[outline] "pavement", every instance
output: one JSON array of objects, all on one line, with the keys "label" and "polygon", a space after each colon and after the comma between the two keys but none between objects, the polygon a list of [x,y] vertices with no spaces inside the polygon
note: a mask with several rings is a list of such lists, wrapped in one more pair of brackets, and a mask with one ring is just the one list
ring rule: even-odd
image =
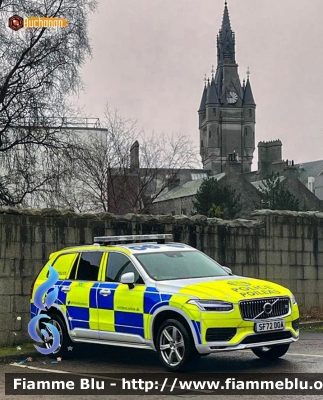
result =
[{"label": "pavement", "polygon": [[[23,396],[4,395],[5,374],[9,373],[20,374],[46,373],[50,372],[57,373],[61,377],[68,377],[72,374],[81,378],[85,376],[96,378],[101,377],[108,386],[114,374],[118,373],[121,377],[128,373],[143,374],[155,373],[162,377],[165,371],[160,364],[157,354],[151,351],[96,345],[82,348],[82,352],[76,357],[53,364],[50,358],[42,356],[38,353],[32,360],[21,365],[16,363],[20,359],[0,363],[0,399],[14,400]],[[193,365],[193,373],[210,374],[222,373],[230,375],[242,373],[250,374],[254,377],[261,374],[267,379],[275,374],[294,374],[305,373],[310,374],[317,373],[323,376],[323,330],[310,330],[301,331],[300,340],[292,345],[287,353],[280,359],[271,362],[259,359],[249,350],[219,353],[202,358],[199,362]],[[198,389],[195,393],[189,392],[167,395],[167,400],[175,399],[180,400],[195,397],[199,400],[205,399],[209,400],[211,397]],[[274,396],[255,395],[251,397],[239,395],[242,399],[251,400],[249,398],[281,400],[295,400],[295,395],[291,394],[285,395],[278,393]],[[237,396],[221,395],[214,392],[213,394],[219,400],[237,399]],[[50,399],[57,400],[57,394],[37,395],[37,399]],[[121,394],[119,395],[108,395],[109,399],[128,400],[129,396]],[[322,396],[310,395],[303,395],[301,399],[322,399]],[[98,396],[84,395],[78,395],[78,399],[89,400]],[[74,394],[68,394],[61,397],[71,400],[76,398]],[[148,398],[159,400],[163,395],[148,395]],[[134,392],[131,398],[137,397]],[[103,378],[101,374],[105,374]]]},{"label": "pavement", "polygon": [[[40,354],[34,347],[33,343],[27,343],[25,344],[20,344],[15,346],[7,347],[0,348],[0,362],[3,362],[13,360],[17,361],[18,358],[21,361],[26,359],[30,357],[45,357]],[[323,327],[323,321],[308,321],[300,323],[300,329],[310,331],[319,327]]]}]

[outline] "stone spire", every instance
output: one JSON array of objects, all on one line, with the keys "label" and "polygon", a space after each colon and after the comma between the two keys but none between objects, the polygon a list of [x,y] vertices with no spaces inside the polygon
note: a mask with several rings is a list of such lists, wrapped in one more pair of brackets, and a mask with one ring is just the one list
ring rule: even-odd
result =
[{"label": "stone spire", "polygon": [[217,40],[218,56],[218,65],[224,62],[235,63],[235,35],[233,31],[232,31],[227,3],[225,2],[222,24]]},{"label": "stone spire", "polygon": [[249,78],[250,72],[248,72],[248,76],[246,85],[244,91],[243,101],[243,105],[251,105],[255,106],[256,105],[254,99],[253,95]]},{"label": "stone spire", "polygon": [[205,83],[203,92],[201,101],[199,111],[204,111],[206,109],[206,105],[207,91],[206,81],[205,79]]},{"label": "stone spire", "polygon": [[211,83],[208,88],[207,93],[206,101],[206,105],[209,104],[214,104],[218,103],[218,99],[215,82],[214,77],[212,77]]},{"label": "stone spire", "polygon": [[223,16],[222,25],[220,32],[222,31],[223,32],[231,31],[232,33],[231,25],[230,21],[228,7],[227,8],[227,3],[225,0],[225,5],[224,12]]}]

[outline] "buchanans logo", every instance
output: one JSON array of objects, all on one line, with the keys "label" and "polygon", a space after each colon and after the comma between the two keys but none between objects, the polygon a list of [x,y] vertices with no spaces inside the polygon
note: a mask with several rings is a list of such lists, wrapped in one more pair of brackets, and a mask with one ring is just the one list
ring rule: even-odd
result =
[{"label": "buchanans logo", "polygon": [[68,26],[68,21],[64,18],[39,17],[32,17],[24,18],[18,15],[14,15],[9,18],[9,26],[12,30],[17,31],[23,28],[62,28]]},{"label": "buchanans logo", "polygon": [[9,26],[11,29],[16,31],[20,29],[24,26],[24,23],[23,18],[17,15],[13,15],[13,16],[9,18]]}]

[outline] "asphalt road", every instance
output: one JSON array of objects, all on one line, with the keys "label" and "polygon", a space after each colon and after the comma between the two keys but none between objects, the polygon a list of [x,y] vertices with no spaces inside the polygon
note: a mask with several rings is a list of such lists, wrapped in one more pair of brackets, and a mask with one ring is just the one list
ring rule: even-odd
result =
[{"label": "asphalt road", "polygon": [[[38,357],[22,366],[13,365],[14,360],[0,364],[0,398],[9,400],[26,396],[5,396],[5,373],[34,373],[49,372],[72,373],[81,376],[85,374],[95,377],[99,374],[126,373],[154,373],[162,374],[166,371],[161,367],[156,353],[146,350],[139,350],[113,347],[91,346],[85,348],[78,357],[70,360],[63,360],[56,364],[52,364],[50,358],[44,357]],[[301,332],[301,337],[299,341],[291,346],[288,353],[281,359],[273,362],[263,361],[254,356],[250,350],[217,354],[204,357],[190,369],[189,373],[242,373],[263,374],[268,378],[270,373],[321,373],[323,382],[323,333],[315,332]],[[164,397],[168,399],[180,398],[212,399],[237,399],[237,396],[205,395],[200,391],[166,396],[158,395],[145,395],[147,399],[157,399]],[[72,395],[58,396],[49,395],[45,396],[37,395],[37,399],[57,399],[62,397],[68,399],[93,399],[99,396],[79,396]],[[252,396],[258,399],[295,399],[294,395],[261,396]],[[133,396],[117,395],[113,396],[100,396],[102,398],[128,399],[143,396]],[[297,397],[304,399],[322,399],[322,396],[312,396]],[[250,396],[238,396],[244,399],[250,399]]]}]

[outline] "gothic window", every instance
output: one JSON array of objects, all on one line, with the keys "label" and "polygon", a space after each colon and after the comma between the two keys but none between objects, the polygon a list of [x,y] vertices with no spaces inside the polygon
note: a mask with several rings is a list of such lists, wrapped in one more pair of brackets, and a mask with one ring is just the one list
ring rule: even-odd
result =
[{"label": "gothic window", "polygon": [[216,108],[213,108],[213,113],[216,117]]},{"label": "gothic window", "polygon": [[246,127],[245,130],[245,134],[247,137],[248,132]]},{"label": "gothic window", "polygon": [[252,117],[252,109],[249,109],[249,116]]},{"label": "gothic window", "polygon": [[201,140],[201,148],[203,148],[203,140]]},{"label": "gothic window", "polygon": [[217,127],[217,135],[219,135],[219,127]]},{"label": "gothic window", "polygon": [[209,131],[209,138],[211,138],[211,131]]}]

